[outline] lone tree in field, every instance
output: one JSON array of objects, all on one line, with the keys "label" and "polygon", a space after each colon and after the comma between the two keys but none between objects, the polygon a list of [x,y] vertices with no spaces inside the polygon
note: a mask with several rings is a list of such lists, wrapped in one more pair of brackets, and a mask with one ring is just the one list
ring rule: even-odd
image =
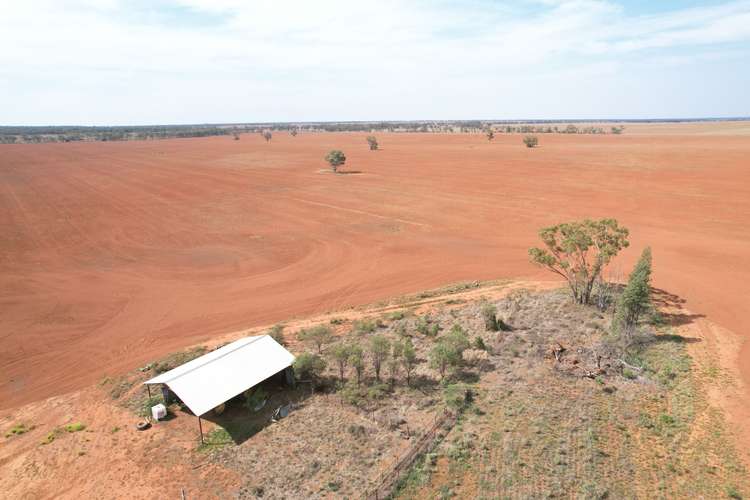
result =
[{"label": "lone tree in field", "polygon": [[523,140],[524,144],[529,148],[533,148],[537,146],[538,144],[538,139],[536,136],[532,136],[528,135],[530,136],[525,136]]},{"label": "lone tree in field", "polygon": [[272,135],[271,131],[266,129],[267,130],[263,130],[261,134],[264,139],[268,142],[271,140],[272,136]]},{"label": "lone tree in field", "polygon": [[370,150],[378,150],[378,142],[376,138],[376,137],[371,135],[366,138],[367,142],[369,146]]},{"label": "lone tree in field", "polygon": [[290,135],[293,137],[296,137],[298,133],[297,129],[295,128],[290,131]]},{"label": "lone tree in field", "polygon": [[319,354],[322,352],[322,345],[331,342],[333,335],[331,329],[324,325],[319,325],[309,329],[303,329],[299,332],[298,337],[302,341],[310,343],[316,346]]},{"label": "lone tree in field", "polygon": [[577,303],[586,304],[590,302],[593,287],[595,282],[600,276],[604,268],[619,251],[629,245],[627,238],[630,232],[619,225],[615,219],[602,219],[597,221],[586,219],[582,221],[559,224],[544,228],[538,233],[545,248],[530,248],[529,253],[531,261],[561,276],[567,281],[573,297]]},{"label": "lone tree in field", "polygon": [[494,138],[494,130],[493,132],[492,128],[488,128],[485,132],[485,134],[487,138],[488,141],[492,141]]},{"label": "lone tree in field", "polygon": [[652,269],[652,259],[651,250],[648,246],[643,252],[638,262],[631,273],[621,296],[618,301],[615,322],[617,328],[629,340],[642,314],[648,311],[651,307],[650,285]]},{"label": "lone tree in field", "polygon": [[346,156],[342,151],[338,150],[332,150],[326,155],[325,159],[331,166],[333,172],[336,173],[339,167],[345,164],[346,160]]}]

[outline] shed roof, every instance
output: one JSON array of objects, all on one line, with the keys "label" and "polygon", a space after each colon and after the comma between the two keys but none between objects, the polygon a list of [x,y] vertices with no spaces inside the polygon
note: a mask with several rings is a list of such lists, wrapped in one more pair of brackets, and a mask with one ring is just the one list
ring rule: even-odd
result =
[{"label": "shed roof", "polygon": [[165,384],[181,399],[196,416],[200,416],[291,365],[295,357],[268,335],[242,338],[146,381],[145,384]]}]

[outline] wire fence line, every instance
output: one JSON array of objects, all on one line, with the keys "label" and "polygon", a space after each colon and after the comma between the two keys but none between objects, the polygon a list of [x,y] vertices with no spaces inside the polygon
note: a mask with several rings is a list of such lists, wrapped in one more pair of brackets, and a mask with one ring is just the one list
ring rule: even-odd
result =
[{"label": "wire fence line", "polygon": [[392,492],[395,486],[404,474],[419,456],[427,452],[435,442],[438,431],[447,423],[454,424],[457,416],[446,409],[443,413],[437,415],[434,422],[428,431],[424,433],[404,455],[398,459],[390,469],[384,472],[373,482],[375,485],[374,489],[367,490],[363,496],[367,500],[379,500],[387,498]]}]

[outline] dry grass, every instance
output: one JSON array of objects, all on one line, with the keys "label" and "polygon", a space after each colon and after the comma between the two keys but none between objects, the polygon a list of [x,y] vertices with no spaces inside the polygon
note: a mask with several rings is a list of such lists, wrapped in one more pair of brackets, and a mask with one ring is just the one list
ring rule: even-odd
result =
[{"label": "dry grass", "polygon": [[[594,366],[593,352],[607,352],[607,343],[602,333],[607,327],[607,319],[590,309],[567,303],[561,295],[553,293],[524,297],[512,323],[515,330],[494,344],[496,370],[482,377],[476,411],[467,413],[451,432],[430,463],[422,463],[405,482],[398,496],[405,498],[461,497],[468,498],[700,498],[741,497],[748,489],[748,477],[732,447],[721,414],[707,404],[700,381],[693,372],[683,338],[665,331],[660,335],[642,337],[643,343],[629,356],[632,363],[644,367],[643,373],[626,373],[617,368],[612,359],[603,361],[606,372],[595,380],[581,377],[580,372]],[[561,364],[545,356],[545,346],[557,341],[568,348]]]}]

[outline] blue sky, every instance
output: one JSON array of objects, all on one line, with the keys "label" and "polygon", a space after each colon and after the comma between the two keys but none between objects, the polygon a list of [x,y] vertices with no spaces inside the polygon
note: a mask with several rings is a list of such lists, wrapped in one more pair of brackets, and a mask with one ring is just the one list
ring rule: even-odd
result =
[{"label": "blue sky", "polygon": [[322,0],[311,1],[175,0],[0,0],[0,43],[0,125],[78,124],[83,125],[337,120],[624,118],[750,116],[750,1],[667,1],[549,0],[496,1]]}]

